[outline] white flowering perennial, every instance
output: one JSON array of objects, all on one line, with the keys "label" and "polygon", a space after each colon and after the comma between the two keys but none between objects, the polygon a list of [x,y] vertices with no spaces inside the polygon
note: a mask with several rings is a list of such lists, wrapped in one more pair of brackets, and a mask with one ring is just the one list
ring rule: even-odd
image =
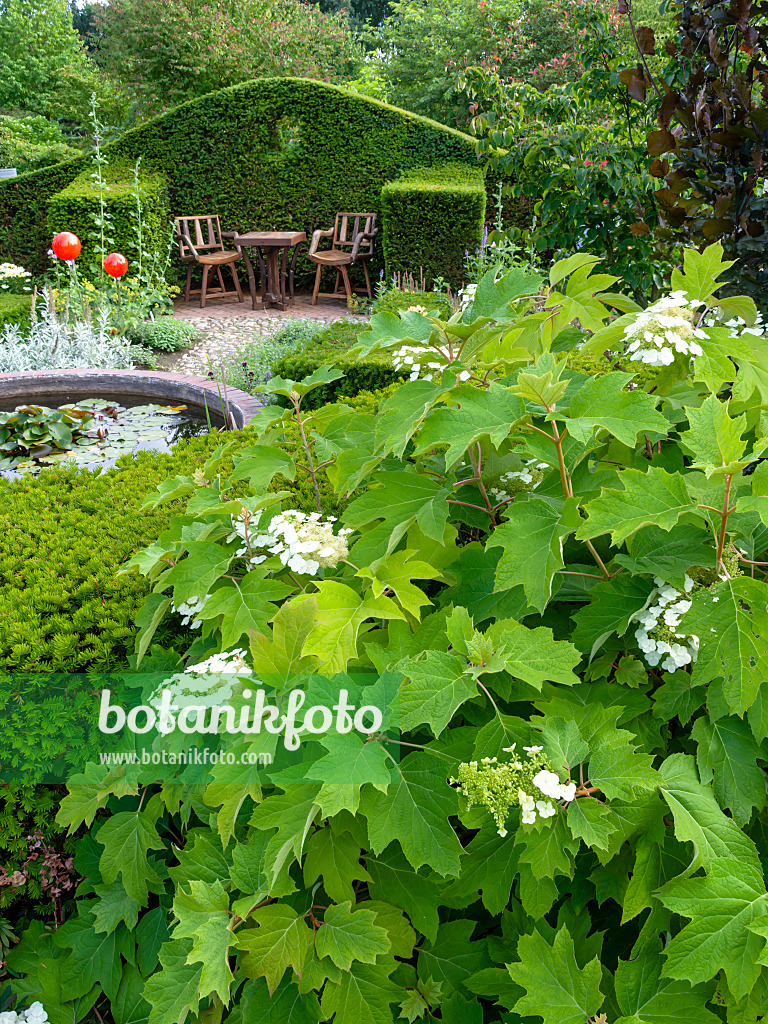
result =
[{"label": "white flowering perennial", "polygon": [[0,1011],[0,1024],[45,1024],[48,1020],[48,1014],[41,1002],[35,1001],[26,1009]]},{"label": "white flowering perennial", "polygon": [[32,291],[31,287],[27,282],[31,280],[32,275],[22,267],[7,262],[0,264],[0,290],[5,291],[10,291],[13,285],[20,289],[22,293],[28,293]]},{"label": "white flowering perennial", "polygon": [[[435,348],[420,346],[404,345],[393,352],[393,364],[396,369],[409,372],[409,379],[412,381],[420,378],[432,382],[434,373],[443,369],[448,365],[448,360],[444,354]],[[471,373],[467,370],[462,370],[458,375],[458,380],[465,381],[470,379]]]},{"label": "white flowering perennial", "polygon": [[499,502],[512,500],[515,494],[525,491],[533,491],[543,479],[545,473],[550,467],[546,464],[533,459],[527,462],[521,470],[504,473],[499,480],[500,487],[489,488],[489,493]]},{"label": "white flowering perennial", "polygon": [[647,663],[654,668],[661,663],[662,670],[671,672],[697,661],[700,638],[692,634],[687,634],[679,630],[681,619],[690,608],[692,603],[688,596],[696,583],[686,574],[684,580],[684,593],[659,578],[655,578],[656,589],[652,592],[645,608],[634,615],[631,621],[637,621],[639,625],[635,632],[635,637]]},{"label": "white flowering perennial", "polygon": [[[557,800],[568,802],[575,798],[576,784],[570,781],[563,784],[552,770],[540,746],[523,747],[527,757],[500,764],[496,757],[460,764],[458,778],[448,780],[467,801],[468,808],[477,805],[486,807],[494,818],[499,836],[505,837],[508,833],[505,824],[509,809],[514,806],[520,806],[523,824],[533,824],[538,816],[543,819],[551,817],[557,812]],[[504,751],[514,755],[516,743]]]},{"label": "white flowering perennial", "polygon": [[243,557],[255,565],[262,562],[271,555],[278,556],[283,565],[296,572],[309,575],[316,575],[320,569],[334,567],[349,556],[347,536],[354,531],[350,529],[340,529],[335,535],[332,529],[337,517],[330,516],[323,518],[320,512],[306,513],[295,510],[286,510],[262,525],[263,516],[255,523],[249,523],[244,517],[231,519],[234,531],[229,539],[239,538],[246,543],[236,553],[238,557]]},{"label": "white flowering perennial", "polygon": [[676,353],[692,356],[702,356],[703,350],[696,339],[707,339],[707,333],[696,325],[696,308],[703,304],[698,300],[689,300],[684,291],[676,291],[659,300],[640,313],[633,322],[624,328],[626,349],[631,361],[641,361],[653,366],[664,366],[673,363]]}]

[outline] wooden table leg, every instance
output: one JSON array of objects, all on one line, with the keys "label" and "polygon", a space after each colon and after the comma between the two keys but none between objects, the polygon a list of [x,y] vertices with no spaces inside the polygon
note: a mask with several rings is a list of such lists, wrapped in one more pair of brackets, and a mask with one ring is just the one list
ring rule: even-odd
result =
[{"label": "wooden table leg", "polygon": [[253,265],[246,248],[244,246],[241,250],[244,260],[247,272],[249,287],[253,310],[264,308],[262,303],[258,302],[257,297],[255,277]]}]

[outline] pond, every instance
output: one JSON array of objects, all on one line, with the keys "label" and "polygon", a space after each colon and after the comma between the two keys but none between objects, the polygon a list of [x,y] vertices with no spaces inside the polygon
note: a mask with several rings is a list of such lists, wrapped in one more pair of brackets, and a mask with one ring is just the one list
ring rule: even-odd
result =
[{"label": "pond", "polygon": [[41,400],[46,396],[35,396],[35,404],[17,405],[5,412],[0,411],[0,475],[9,479],[57,465],[75,465],[92,470],[111,467],[121,455],[141,450],[169,451],[175,443],[209,432],[209,424],[203,414],[182,404],[174,405],[149,404],[137,405],[124,404],[113,398],[89,398],[62,405],[45,405]]}]

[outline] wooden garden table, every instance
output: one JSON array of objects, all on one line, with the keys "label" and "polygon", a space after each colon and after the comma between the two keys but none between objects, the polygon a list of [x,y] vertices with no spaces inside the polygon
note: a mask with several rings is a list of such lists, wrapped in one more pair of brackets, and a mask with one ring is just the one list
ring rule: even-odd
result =
[{"label": "wooden garden table", "polygon": [[[295,231],[253,231],[234,235],[234,245],[242,253],[247,270],[253,310],[275,308],[284,310],[294,302],[294,276],[299,244],[307,240],[305,232]],[[261,289],[260,298],[257,294],[253,264],[248,254],[248,248],[255,248],[259,262]],[[292,248],[293,254],[289,265],[289,253]]]}]

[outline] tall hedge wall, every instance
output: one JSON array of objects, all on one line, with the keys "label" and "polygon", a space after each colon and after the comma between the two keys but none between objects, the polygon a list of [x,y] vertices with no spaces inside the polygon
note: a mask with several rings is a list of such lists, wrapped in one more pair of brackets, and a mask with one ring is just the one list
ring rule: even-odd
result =
[{"label": "tall hedge wall", "polygon": [[387,278],[399,271],[423,271],[428,286],[439,276],[456,286],[463,280],[464,254],[466,249],[474,250],[481,243],[486,211],[486,192],[483,176],[479,169],[459,163],[417,168],[404,172],[398,179],[385,185],[382,191],[383,243]]},{"label": "tall hedge wall", "polygon": [[[61,191],[49,198],[46,236],[51,237],[60,231],[73,231],[81,240],[84,247],[77,263],[82,273],[91,277],[100,270],[99,248],[101,240],[94,222],[101,212],[99,190],[90,169],[83,172]],[[139,257],[136,226],[138,214],[133,170],[125,165],[110,165],[104,177],[104,194],[105,213],[109,221],[105,231],[105,245],[108,251],[119,251],[128,259],[132,271]],[[166,191],[166,182],[164,174],[140,172],[138,193],[142,208],[143,235],[142,244],[146,260],[161,259],[165,257],[169,234],[169,212]]]},{"label": "tall hedge wall", "polygon": [[[330,226],[337,210],[380,210],[381,187],[409,169],[440,163],[475,163],[474,142],[467,136],[439,124],[339,87],[302,78],[261,79],[215,92],[182,105],[130,131],[106,147],[109,160],[132,162],[141,155],[144,169],[162,172],[166,175],[171,213],[179,214],[220,213],[223,229],[300,229],[309,232],[318,226]],[[39,272],[47,267],[46,251],[51,243],[47,225],[51,197],[63,189],[90,165],[85,157],[0,182],[0,254]]]}]

